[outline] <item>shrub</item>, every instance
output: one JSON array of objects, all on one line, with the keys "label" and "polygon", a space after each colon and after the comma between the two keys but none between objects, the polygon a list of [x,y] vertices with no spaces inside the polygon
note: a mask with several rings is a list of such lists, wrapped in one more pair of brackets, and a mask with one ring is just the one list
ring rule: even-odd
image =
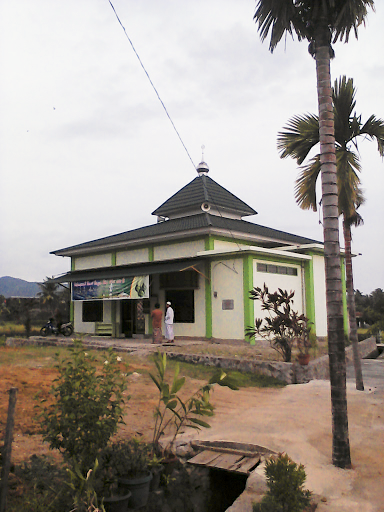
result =
[{"label": "shrub", "polygon": [[287,454],[279,454],[277,458],[272,458],[266,461],[265,472],[267,481],[268,491],[260,503],[253,505],[253,512],[302,512],[310,503],[311,492],[303,488],[306,477],[305,469],[303,465],[298,465],[290,459]]},{"label": "shrub", "polygon": [[251,326],[246,329],[246,337],[250,338],[254,338],[256,334],[268,340],[272,348],[282,355],[284,362],[290,362],[292,355],[292,349],[295,344],[300,354],[307,354],[310,346],[308,320],[304,314],[300,315],[292,309],[294,292],[288,292],[279,288],[276,292],[270,293],[265,283],[263,289],[256,287],[250,291],[250,300],[260,300],[262,304],[261,309],[269,314],[263,319],[255,318],[255,327]]},{"label": "shrub", "polygon": [[18,492],[14,494],[10,493],[8,497],[7,510],[14,512],[67,512],[71,510],[72,500],[68,490],[63,483],[66,479],[66,475],[64,470],[53,463],[45,456],[32,455],[28,461],[14,467],[14,473],[18,482]]},{"label": "shrub", "polygon": [[[152,444],[154,451],[158,455],[165,455],[172,452],[173,445],[178,434],[184,431],[187,427],[196,429],[207,428],[211,426],[201,418],[213,416],[213,406],[209,400],[213,383],[209,383],[201,387],[186,400],[182,400],[179,394],[185,383],[185,377],[179,377],[179,365],[176,365],[172,381],[167,383],[166,374],[167,358],[165,352],[163,355],[159,352],[154,355],[154,361],[157,370],[157,374],[148,373],[158,389],[158,402],[154,412],[155,423],[154,428]],[[173,426],[173,432],[172,437],[165,447],[160,448],[160,440],[169,426]],[[219,382],[219,378],[214,382]]]},{"label": "shrub", "polygon": [[81,471],[87,471],[91,468],[98,454],[107,444],[111,436],[116,432],[118,424],[123,422],[122,415],[122,408],[124,403],[123,394],[126,388],[126,375],[121,372],[119,359],[111,348],[102,360],[86,352],[80,341],[75,341],[74,347],[70,349],[70,356],[56,365],[59,375],[54,381],[51,392],[54,402],[48,406],[44,404],[45,400],[41,400],[40,409],[41,433],[52,449],[58,449],[72,466],[78,466]]}]

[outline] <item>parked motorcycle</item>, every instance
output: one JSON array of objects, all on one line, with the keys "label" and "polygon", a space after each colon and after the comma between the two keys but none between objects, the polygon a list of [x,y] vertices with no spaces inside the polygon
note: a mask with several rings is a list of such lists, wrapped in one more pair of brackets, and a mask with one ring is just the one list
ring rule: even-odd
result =
[{"label": "parked motorcycle", "polygon": [[54,326],[51,320],[50,320],[41,328],[40,333],[40,335],[46,337],[46,336],[63,334],[65,336],[71,336],[74,330],[73,326],[72,326],[71,322],[61,324],[60,329]]}]

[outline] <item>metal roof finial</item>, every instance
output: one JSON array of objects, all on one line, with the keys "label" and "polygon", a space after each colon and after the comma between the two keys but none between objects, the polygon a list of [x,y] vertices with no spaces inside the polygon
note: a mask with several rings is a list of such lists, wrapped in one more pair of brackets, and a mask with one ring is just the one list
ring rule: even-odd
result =
[{"label": "metal roof finial", "polygon": [[201,147],[202,151],[202,161],[198,164],[197,169],[199,176],[205,175],[209,172],[209,168],[207,164],[204,160],[204,151],[205,147],[204,143]]}]

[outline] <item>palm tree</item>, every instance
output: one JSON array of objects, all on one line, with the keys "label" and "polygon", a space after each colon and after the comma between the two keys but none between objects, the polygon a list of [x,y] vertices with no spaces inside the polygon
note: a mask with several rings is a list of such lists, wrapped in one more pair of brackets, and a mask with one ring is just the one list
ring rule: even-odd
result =
[{"label": "palm tree", "polygon": [[317,91],[318,96],[321,174],[322,184],[323,220],[328,332],[328,345],[331,391],[333,444],[332,449],[332,458],[334,465],[341,467],[350,467],[351,463],[350,455],[346,387],[346,369],[343,324],[342,292],[339,237],[337,181],[336,170],[335,139],[330,70],[330,61],[334,54],[331,44],[339,40],[347,42],[352,28],[357,37],[357,29],[365,20],[368,7],[374,7],[374,0],[259,0],[254,17],[258,25],[261,39],[265,40],[271,31],[269,49],[273,51],[285,34],[296,35],[299,41],[303,39],[309,41],[309,50],[316,62]]},{"label": "palm tree", "polygon": [[43,304],[48,306],[52,310],[53,310],[58,300],[58,285],[52,282],[51,278],[46,277],[46,278],[42,283],[38,283],[41,291],[37,293],[37,297],[41,299]]},{"label": "palm tree", "polygon": [[[384,157],[384,121],[377,119],[372,114],[364,125],[360,117],[354,113],[356,103],[355,99],[356,91],[353,84],[353,79],[348,79],[344,76],[335,82],[332,94],[334,109],[339,215],[343,215],[343,228],[345,247],[347,297],[350,329],[350,337],[353,349],[356,385],[357,390],[364,390],[360,359],[358,349],[356,314],[353,285],[351,245],[351,225],[358,226],[364,221],[356,209],[365,201],[360,186],[360,179],[357,173],[360,169],[359,156],[350,147],[358,148],[357,139],[362,136],[377,140],[379,153]],[[279,135],[277,145],[282,159],[290,156],[296,159],[299,165],[304,161],[311,149],[319,143],[319,126],[318,117],[314,115],[294,116]],[[317,211],[316,184],[320,169],[319,155],[315,156],[306,166],[301,167],[301,171],[296,182],[295,194],[296,200],[301,208]]]}]

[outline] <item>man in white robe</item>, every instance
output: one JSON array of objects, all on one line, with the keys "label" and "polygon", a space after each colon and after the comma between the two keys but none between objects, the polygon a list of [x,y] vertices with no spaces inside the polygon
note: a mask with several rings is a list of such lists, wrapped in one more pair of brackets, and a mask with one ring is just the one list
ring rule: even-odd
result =
[{"label": "man in white robe", "polygon": [[171,306],[171,302],[167,302],[166,305],[166,313],[164,321],[165,323],[165,336],[167,340],[167,343],[173,343],[174,341],[174,333],[173,329],[174,317],[174,312]]}]

